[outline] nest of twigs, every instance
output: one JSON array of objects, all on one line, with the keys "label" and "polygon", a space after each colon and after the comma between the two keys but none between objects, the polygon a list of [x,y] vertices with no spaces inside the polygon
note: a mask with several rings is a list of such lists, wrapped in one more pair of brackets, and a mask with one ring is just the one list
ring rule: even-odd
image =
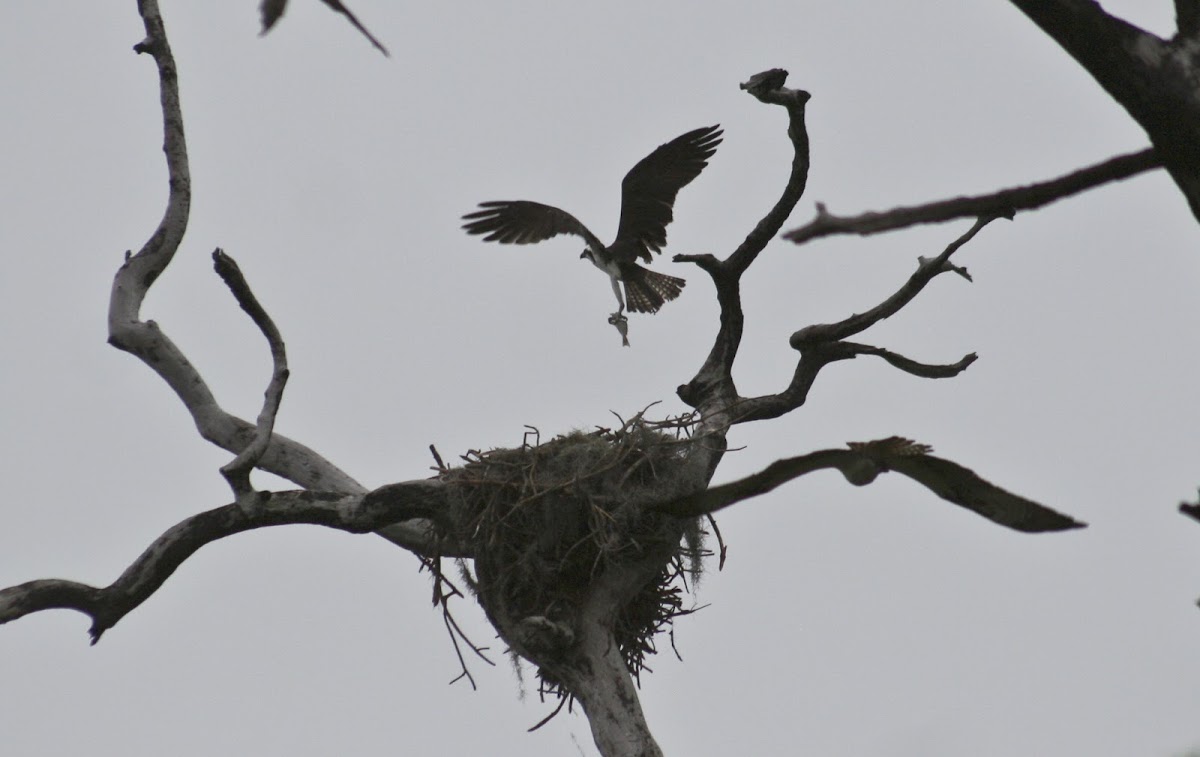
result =
[{"label": "nest of twigs", "polygon": [[[579,609],[591,583],[608,569],[662,554],[663,569],[625,604],[613,622],[614,635],[629,671],[639,680],[648,656],[657,652],[655,636],[670,630],[674,619],[695,610],[684,607],[684,593],[698,576],[704,551],[703,532],[697,523],[686,523],[639,507],[639,503],[669,499],[676,494],[691,424],[686,418],[650,423],[639,416],[617,428],[571,433],[542,444],[534,429],[519,448],[467,453],[465,466],[443,473],[461,498],[464,528],[459,538],[472,545],[475,561],[474,590],[491,620],[516,650],[552,660],[558,643],[566,653]],[[539,666],[540,694],[569,695],[543,664]],[[547,638],[514,637],[513,629],[532,625],[553,630]]]}]

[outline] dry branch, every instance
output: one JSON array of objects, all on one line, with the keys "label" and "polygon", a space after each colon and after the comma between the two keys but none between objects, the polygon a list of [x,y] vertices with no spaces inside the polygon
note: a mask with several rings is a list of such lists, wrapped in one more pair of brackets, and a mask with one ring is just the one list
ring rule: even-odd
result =
[{"label": "dry branch", "polygon": [[954,267],[947,267],[951,256],[996,217],[978,218],[972,227],[948,245],[937,257],[920,262],[918,268],[900,288],[878,305],[861,314],[855,314],[833,324],[814,324],[795,331],[788,342],[801,354],[789,386],[779,393],[751,398],[739,398],[726,409],[731,423],[741,423],[779,417],[803,405],[819,371],[830,363],[866,355],[878,356],[902,371],[925,378],[946,378],[958,375],[978,358],[973,352],[953,364],[932,364],[916,361],[892,351],[875,346],[842,341],[847,337],[860,333],[878,322],[895,314],[916,297],[935,276],[952,271]]},{"label": "dry branch", "polygon": [[258,417],[254,439],[232,461],[221,468],[221,472],[229,483],[238,502],[247,506],[255,500],[249,477],[251,472],[268,448],[285,386],[289,375],[285,346],[280,332],[253,293],[235,261],[218,248],[213,254],[215,270],[232,292],[241,307],[250,317],[266,338],[270,346],[273,368],[272,375],[264,395],[264,404]]},{"label": "dry branch", "polygon": [[935,275],[947,272],[965,273],[965,269],[949,264],[949,257],[996,217],[1012,216],[1009,205],[978,217],[975,224],[934,259],[920,261],[918,269],[898,291],[866,313],[851,316],[837,323],[812,325],[794,332],[789,343],[802,354],[787,389],[775,394],[752,398],[740,397],[731,374],[745,325],[740,295],[740,278],[785,221],[802,194],[806,183],[810,151],[804,120],[808,92],[783,88],[788,73],[780,69],[773,69],[754,76],[741,87],[764,103],[783,105],[789,111],[789,137],[795,149],[790,176],[779,201],[731,255],[723,261],[712,255],[676,255],[675,262],[691,262],[709,274],[714,282],[721,311],[720,326],[708,358],[692,380],[676,389],[681,399],[701,412],[701,433],[717,436],[733,424],[777,417],[800,407],[821,368],[832,362],[854,358],[861,354],[878,356],[903,371],[930,379],[957,375],[977,358],[973,353],[952,364],[927,364],[879,347],[841,341],[898,312],[916,296]]},{"label": "dry branch", "polygon": [[728,419],[721,410],[736,401],[737,395],[732,378],[732,369],[742,337],[744,318],[740,295],[740,278],[782,226],[801,197],[806,186],[810,159],[810,152],[805,120],[805,106],[811,96],[807,91],[784,88],[788,73],[781,69],[772,69],[753,76],[740,87],[762,102],[784,106],[789,116],[788,135],[793,147],[791,170],[780,198],[729,257],[722,261],[711,255],[676,255],[673,261],[694,263],[712,277],[721,311],[719,329],[710,352],[702,366],[691,380],[677,389],[677,394],[685,402],[702,412],[701,434],[718,434],[728,427]]},{"label": "dry branch", "polygon": [[812,325],[799,330],[791,336],[790,343],[793,348],[799,350],[808,345],[839,340],[855,335],[896,313],[915,298],[934,277],[948,271],[941,266],[949,262],[950,256],[968,242],[986,225],[997,218],[997,216],[978,218],[970,229],[947,246],[941,254],[927,263],[921,264],[918,269],[900,289],[878,305],[863,313],[853,315],[837,323]]},{"label": "dry branch", "polygon": [[746,499],[766,493],[789,481],[817,470],[836,468],[855,486],[870,484],[880,473],[891,471],[900,473],[924,485],[940,497],[968,509],[1001,525],[1023,532],[1057,531],[1085,527],[1083,523],[994,485],[957,463],[930,455],[931,448],[899,437],[863,443],[850,443],[847,449],[822,450],[805,455],[776,461],[763,470],[745,478],[653,506],[658,510],[680,517],[693,517],[712,513]]},{"label": "dry branch", "polygon": [[1188,0],[1189,10],[1178,12],[1184,1],[1176,3],[1181,35],[1168,41],[1107,13],[1098,2],[1083,0],[1010,0],[1085,69],[1106,92],[1146,131],[1157,155],[1188,202],[1194,216],[1200,221],[1200,90],[1195,86],[1200,65],[1200,49],[1194,37],[1197,14],[1195,0]]},{"label": "dry branch", "polygon": [[[157,0],[140,0],[138,5],[147,37],[135,46],[135,51],[153,56],[158,69],[169,189],[166,213],[154,232],[136,255],[128,255],[116,274],[111,291],[108,319],[110,344],[132,354],[156,372],[178,396],[191,415],[202,438],[236,455],[259,438],[258,427],[227,412],[220,406],[198,370],[154,321],[142,321],[139,310],[150,287],[171,261],[179,247],[187,227],[191,198],[190,176],[176,69]],[[255,465],[310,490],[363,495],[367,488],[310,448],[276,433]],[[421,553],[434,547],[426,541],[428,523],[392,524],[379,533],[393,543]]]},{"label": "dry branch", "polygon": [[[43,579],[0,590],[0,624],[46,609],[75,609],[93,618],[90,634],[94,644],[104,632],[153,594],[185,560],[206,544],[239,533],[263,527],[298,524],[320,525],[353,533],[374,532],[390,524],[414,519],[441,520],[447,511],[445,486],[438,480],[392,484],[386,493],[364,495],[302,491],[255,494],[259,501],[253,508],[245,508],[236,502],[189,517],[163,533],[111,585],[101,588],[59,579]],[[451,543],[443,551],[448,556],[459,554]]]},{"label": "dry branch", "polygon": [[[202,437],[235,454],[252,442],[256,427],[222,410],[200,373],[154,321],[141,321],[140,308],[148,290],[176,254],[187,226],[191,199],[190,180],[176,69],[156,0],[142,0],[139,5],[148,37],[134,49],[151,55],[158,66],[164,129],[164,151],[167,161],[169,190],[167,208],[159,226],[137,254],[128,257],[115,276],[111,291],[108,319],[110,344],[134,355],[159,374],[189,410]],[[276,435],[258,466],[307,488],[362,493],[366,488],[308,448]]]},{"label": "dry branch", "polygon": [[1163,165],[1152,148],[1119,156],[1047,181],[1025,186],[1005,189],[986,195],[960,197],[914,206],[898,207],[888,211],[864,213],[856,216],[837,216],[828,212],[823,204],[817,203],[817,216],[811,223],[783,234],[783,238],[799,244],[833,234],[855,234],[865,236],[923,224],[940,223],[960,218],[981,217],[1012,217],[1015,212],[1034,209],[1113,181],[1122,180]]},{"label": "dry branch", "polygon": [[889,350],[868,345],[849,342],[840,342],[828,349],[828,355],[832,357],[866,355],[880,357],[894,367],[917,377],[935,379],[955,377],[977,360],[978,356],[974,353],[970,353],[953,364],[935,364],[921,363]]}]

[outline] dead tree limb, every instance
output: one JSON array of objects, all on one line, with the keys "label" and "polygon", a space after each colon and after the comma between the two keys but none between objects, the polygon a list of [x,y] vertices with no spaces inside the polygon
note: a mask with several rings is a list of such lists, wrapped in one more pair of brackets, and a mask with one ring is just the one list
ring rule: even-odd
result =
[{"label": "dead tree limb", "polygon": [[[239,533],[265,527],[298,524],[320,525],[353,533],[375,532],[392,523],[407,521],[438,523],[448,527],[446,488],[438,479],[391,484],[383,491],[363,495],[305,491],[259,492],[255,506],[249,509],[236,502],[191,516],[164,532],[109,586],[100,588],[61,579],[37,580],[0,590],[0,625],[34,612],[51,609],[74,609],[91,617],[93,622],[89,632],[94,645],[102,634],[153,594],[187,558],[208,543]],[[442,553],[447,556],[464,556],[453,543],[445,543]],[[425,537],[430,540],[437,538],[431,533]]]},{"label": "dead tree limb", "polygon": [[934,277],[950,270],[945,267],[950,257],[977,234],[985,226],[995,220],[997,216],[978,218],[971,228],[948,245],[940,255],[919,265],[917,269],[900,289],[878,305],[861,314],[856,314],[834,324],[817,324],[800,329],[791,336],[790,343],[793,349],[801,350],[804,345],[841,340],[862,332],[879,322],[894,315],[913,300]]},{"label": "dead tree limb", "polygon": [[942,498],[959,505],[1001,525],[1023,532],[1059,531],[1084,527],[1083,523],[1030,500],[1011,493],[987,481],[971,470],[951,461],[928,454],[932,448],[898,437],[864,443],[850,443],[847,449],[823,450],[774,462],[758,473],[677,499],[651,506],[657,510],[681,517],[694,517],[712,513],[746,499],[766,493],[791,480],[818,470],[833,468],[838,469],[851,484],[862,486],[871,483],[881,473],[895,471],[920,483]]},{"label": "dead tree limb", "polygon": [[914,206],[898,207],[884,212],[869,212],[854,216],[838,216],[828,212],[823,204],[818,203],[816,219],[807,224],[785,233],[783,238],[798,244],[834,234],[854,234],[865,236],[926,224],[941,223],[957,219],[995,216],[1012,218],[1015,212],[1035,209],[1076,194],[1116,181],[1122,180],[1164,165],[1152,148],[1141,151],[1118,156],[1050,180],[1024,186],[1005,189],[984,195],[958,197]]},{"label": "dead tree limb", "polygon": [[[977,219],[975,224],[946,247],[937,257],[919,262],[917,269],[899,289],[876,306],[861,314],[855,314],[835,323],[809,325],[794,332],[789,340],[790,346],[801,354],[788,387],[778,393],[748,398],[738,395],[731,377],[727,383],[727,403],[722,406],[722,412],[729,425],[778,417],[798,408],[807,400],[808,393],[820,371],[828,364],[865,355],[878,356],[902,371],[926,378],[946,378],[958,375],[978,358],[973,352],[952,364],[931,364],[918,361],[884,348],[844,340],[897,313],[918,295],[935,276],[956,270],[949,263],[949,258],[996,216]],[[682,393],[690,387],[681,387]]]},{"label": "dead tree limb", "polygon": [[1084,68],[1107,93],[1147,132],[1155,151],[1188,202],[1195,217],[1200,221],[1200,93],[1195,86],[1200,64],[1195,2],[1177,2],[1178,35],[1167,41],[1104,11],[1100,4],[1091,0],[1010,0],[1017,7]]},{"label": "dead tree limb", "polygon": [[[150,287],[167,267],[178,250],[187,227],[191,201],[191,182],[176,67],[157,0],[139,0],[138,7],[147,36],[133,48],[136,52],[152,56],[159,74],[160,101],[164,125],[164,151],[168,170],[168,205],[156,230],[136,254],[129,255],[118,270],[111,289],[108,319],[110,344],[137,357],[163,379],[188,409],[202,438],[236,455],[253,443],[258,433],[258,427],[225,411],[217,401],[199,371],[154,321],[141,319],[140,308]],[[367,488],[312,449],[275,433],[255,466],[312,490],[363,495]],[[433,547],[426,540],[427,524],[393,524],[380,531],[380,535],[401,546],[420,552]]]},{"label": "dead tree limb", "polygon": [[711,255],[675,255],[674,261],[694,263],[709,274],[714,283],[721,311],[719,329],[710,352],[702,366],[690,381],[676,390],[683,401],[700,411],[702,416],[701,433],[712,434],[730,425],[721,411],[738,400],[732,377],[732,368],[743,335],[744,319],[740,291],[740,278],[786,221],[805,190],[810,162],[809,142],[805,122],[805,106],[811,96],[807,91],[784,88],[788,73],[781,69],[771,69],[752,77],[740,86],[762,102],[783,106],[789,114],[788,135],[793,147],[791,170],[780,198],[728,258],[720,260]]},{"label": "dead tree limb", "polygon": [[231,461],[219,470],[229,483],[239,504],[248,507],[257,500],[250,482],[250,473],[268,448],[273,432],[276,418],[289,374],[285,345],[278,328],[254,295],[235,260],[218,248],[213,254],[215,270],[232,292],[242,309],[248,314],[267,340],[271,351],[273,368],[271,377],[264,395],[264,403],[257,420],[254,439]]}]

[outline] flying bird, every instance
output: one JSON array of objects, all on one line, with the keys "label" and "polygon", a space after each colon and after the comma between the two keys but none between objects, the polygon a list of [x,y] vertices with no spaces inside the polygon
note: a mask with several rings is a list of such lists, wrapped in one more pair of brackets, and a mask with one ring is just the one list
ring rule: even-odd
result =
[{"label": "flying bird", "polygon": [[539,242],[561,234],[572,234],[583,239],[587,244],[581,255],[609,275],[619,308],[612,317],[621,321],[623,311],[656,313],[666,301],[677,298],[685,284],[684,279],[655,272],[637,264],[639,258],[648,263],[652,261],[651,251],[659,253],[666,244],[666,227],[673,219],[673,205],[678,192],[700,174],[721,141],[722,129],[715,125],[690,131],[660,146],[636,164],[623,179],[621,212],[616,237],[611,245],[604,245],[597,236],[572,215],[559,208],[531,201],[492,201],[480,203],[479,210],[463,216],[463,229],[473,235],[486,235],[483,240],[511,244],[527,244]]}]

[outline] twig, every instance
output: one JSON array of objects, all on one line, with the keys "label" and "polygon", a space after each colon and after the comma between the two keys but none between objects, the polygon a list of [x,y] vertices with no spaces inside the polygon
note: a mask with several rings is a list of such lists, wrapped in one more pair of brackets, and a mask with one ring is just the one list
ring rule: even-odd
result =
[{"label": "twig", "polygon": [[221,473],[229,483],[239,503],[249,507],[256,502],[249,475],[268,448],[285,386],[289,376],[285,347],[281,334],[270,317],[254,295],[235,260],[218,248],[213,252],[214,268],[230,290],[240,306],[250,317],[266,338],[269,344],[273,363],[272,375],[264,395],[264,403],[257,420],[255,438],[232,461],[221,467]]},{"label": "twig", "polygon": [[443,461],[434,444],[430,443],[429,449],[436,463],[436,470],[440,473],[444,473],[448,470]]},{"label": "twig", "polygon": [[[444,573],[441,568],[441,555],[420,558],[421,570],[428,569],[433,577],[432,597],[434,606],[440,606],[442,610],[443,622],[446,628],[461,668],[461,673],[448,683],[452,684],[464,678],[468,680],[473,690],[477,690],[476,682],[467,665],[459,643],[459,638],[470,647],[474,654],[488,664],[495,665],[484,653],[488,648],[475,645],[459,626],[450,609],[449,600],[455,597],[464,598],[464,594]],[[459,570],[466,570],[459,559]]]},{"label": "twig", "polygon": [[717,539],[719,548],[719,556],[718,571],[722,571],[726,561],[727,553],[727,546],[723,539],[723,537],[712,512],[704,514],[713,530],[714,535]]},{"label": "twig", "polygon": [[526,731],[533,732],[544,726],[554,718],[572,698],[571,696],[561,696],[557,707],[548,715]]}]

